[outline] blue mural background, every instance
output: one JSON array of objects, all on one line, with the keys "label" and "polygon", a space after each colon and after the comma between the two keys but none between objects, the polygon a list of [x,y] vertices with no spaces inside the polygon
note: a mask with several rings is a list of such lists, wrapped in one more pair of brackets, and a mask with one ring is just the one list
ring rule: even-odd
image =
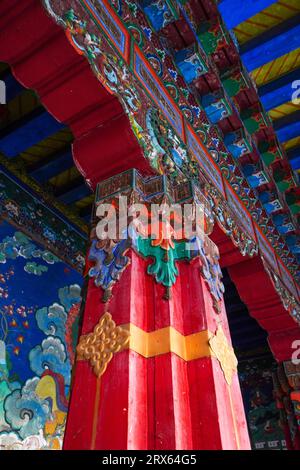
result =
[{"label": "blue mural background", "polygon": [[80,302],[80,294],[82,279],[81,275],[61,261],[57,257],[6,222],[1,222],[0,229],[0,448],[18,448],[27,449],[46,448],[57,449],[61,448],[66,416],[73,355],[74,336],[77,332]]}]

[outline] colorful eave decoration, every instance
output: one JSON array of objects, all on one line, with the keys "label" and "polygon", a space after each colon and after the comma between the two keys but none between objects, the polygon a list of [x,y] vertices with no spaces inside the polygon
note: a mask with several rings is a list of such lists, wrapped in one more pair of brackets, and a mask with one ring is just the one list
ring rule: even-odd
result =
[{"label": "colorful eave decoration", "polygon": [[[217,9],[217,2],[212,0],[200,1],[201,6],[198,11],[194,1],[157,1],[81,0],[60,2],[56,0],[44,0],[45,7],[56,22],[65,28],[67,37],[78,53],[86,55],[96,76],[109,92],[118,96],[120,101],[128,115],[134,133],[155,171],[179,182],[193,179],[198,180],[203,173],[213,187],[231,206],[238,208],[236,216],[241,227],[245,227],[245,219],[253,233],[261,255],[265,257],[265,250],[272,253],[286,289],[299,301],[299,290],[293,279],[299,280],[300,274],[297,260],[286,240],[286,233],[274,219],[276,215],[284,214],[288,220],[284,223],[291,234],[296,227],[293,213],[289,209],[285,194],[280,193],[279,187],[285,191],[294,187],[295,183],[289,165],[285,165],[285,173],[281,175],[273,166],[280,160],[287,161],[284,152],[278,143],[275,132],[261,105],[254,85],[241,63],[235,40],[225,27]],[[244,110],[240,98],[242,91],[252,96],[253,105]],[[228,132],[228,120],[236,124],[235,132]],[[201,15],[201,7],[210,19],[203,23]],[[176,35],[176,21],[183,36]]]}]

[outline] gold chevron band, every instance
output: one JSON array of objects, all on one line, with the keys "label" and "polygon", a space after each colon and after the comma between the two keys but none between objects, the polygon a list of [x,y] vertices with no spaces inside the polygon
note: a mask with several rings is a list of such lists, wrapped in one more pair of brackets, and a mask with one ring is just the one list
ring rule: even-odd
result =
[{"label": "gold chevron band", "polygon": [[145,331],[132,324],[122,326],[129,332],[129,340],[127,347],[146,358],[149,358],[164,354],[171,352],[174,353],[186,361],[206,357],[213,355],[212,351],[209,346],[209,338],[214,335],[207,330],[202,331],[185,336],[180,333],[173,327],[166,327],[150,332]]},{"label": "gold chevron band", "polygon": [[166,327],[151,332],[147,332],[132,324],[120,325],[117,327],[111,316],[107,311],[100,319],[93,332],[86,335],[81,336],[77,349],[77,356],[78,360],[88,360],[93,368],[95,374],[99,377],[104,373],[108,364],[111,360],[114,354],[122,350],[127,349],[134,351],[144,357],[149,358],[172,352],[184,360],[189,361],[205,357],[217,357],[224,374],[227,384],[231,383],[233,373],[237,370],[237,361],[234,352],[227,339],[221,327],[218,327],[216,335],[207,330],[202,331],[185,336],[180,333],[173,327]]}]

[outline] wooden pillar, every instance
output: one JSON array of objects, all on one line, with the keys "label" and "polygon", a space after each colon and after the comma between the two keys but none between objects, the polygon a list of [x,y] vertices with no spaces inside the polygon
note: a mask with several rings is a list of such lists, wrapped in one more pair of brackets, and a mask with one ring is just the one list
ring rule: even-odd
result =
[{"label": "wooden pillar", "polygon": [[[237,362],[232,348],[223,299],[217,248],[205,234],[198,242],[198,248],[191,252],[187,249],[186,240],[141,239],[134,228],[134,238],[123,240],[100,241],[93,229],[87,270],[89,281],[81,335],[77,349],[77,358],[63,449],[249,449],[249,440],[237,374]],[[171,198],[165,177],[155,177],[145,183],[136,172],[127,172],[99,185],[97,189],[96,208],[103,201],[116,204],[116,193],[126,195],[131,201],[148,202],[153,199],[158,202],[174,199],[183,204],[175,194],[185,194],[185,201],[193,198],[190,187],[175,189]]]}]

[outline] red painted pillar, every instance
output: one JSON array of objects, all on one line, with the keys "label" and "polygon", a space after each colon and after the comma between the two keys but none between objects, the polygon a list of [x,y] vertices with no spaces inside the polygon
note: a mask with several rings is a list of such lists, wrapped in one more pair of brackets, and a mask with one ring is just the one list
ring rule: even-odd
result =
[{"label": "red painted pillar", "polygon": [[[216,247],[205,237],[205,251],[189,257],[180,241],[168,244],[161,240],[155,246],[149,238],[144,243],[122,241],[100,242],[92,231],[89,261],[89,281],[81,335],[77,351],[77,358],[64,443],[66,449],[249,449],[249,440],[236,369],[236,361],[232,347],[220,284]],[[149,185],[131,180],[133,190],[128,188],[119,178],[98,186],[97,199],[107,187],[112,192],[118,187],[131,198],[137,197],[136,187],[143,187],[149,197]],[[163,178],[156,178],[156,201],[167,195],[157,192]],[[147,198],[139,193],[139,201]],[[212,268],[206,271],[204,266]]]}]

